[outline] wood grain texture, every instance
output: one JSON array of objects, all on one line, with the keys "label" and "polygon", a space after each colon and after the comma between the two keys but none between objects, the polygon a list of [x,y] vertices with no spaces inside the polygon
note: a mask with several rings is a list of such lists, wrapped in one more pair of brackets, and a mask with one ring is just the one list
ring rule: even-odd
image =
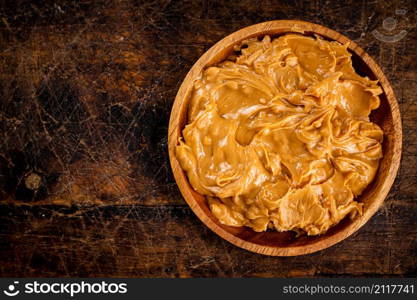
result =
[{"label": "wood grain texture", "polygon": [[[417,276],[417,221],[417,99],[415,90],[417,63],[414,1],[228,1],[117,1],[107,0],[74,2],[61,0],[36,3],[28,1],[2,1],[0,8],[0,276],[133,276],[142,277],[339,276]],[[167,130],[170,111],[177,91],[186,74],[201,55],[219,40],[238,29],[254,24],[274,19],[300,19],[324,25],[346,35],[375,59],[392,85],[400,106],[404,133],[402,163],[395,183],[383,205],[374,217],[355,234],[333,247],[310,255],[284,258],[263,256],[243,250],[223,240],[206,228],[190,210],[180,194],[170,171],[167,150]],[[374,30],[390,35],[405,29],[406,36],[393,44],[375,39]],[[396,29],[389,33],[382,25],[386,17],[393,17],[398,21]],[[33,179],[29,185],[38,189],[27,189],[26,180],[33,172],[41,178],[39,185]],[[407,9],[406,15],[396,15],[396,9]]]},{"label": "wood grain texture", "polygon": [[[247,250],[261,254],[277,256],[292,256],[312,253],[329,247],[343,240],[363,226],[382,204],[394,181],[400,163],[402,143],[402,127],[398,104],[391,86],[380,68],[370,56],[355,43],[339,33],[318,24],[297,20],[281,20],[261,23],[241,29],[224,38],[208,50],[194,65],[188,73],[178,91],[171,113],[168,134],[168,143],[170,160],[174,176],[181,192],[187,202],[202,222],[220,236],[235,245]],[[319,35],[326,39],[337,41],[347,46],[353,55],[352,60],[355,64],[355,70],[362,75],[379,81],[383,91],[380,97],[381,101],[380,107],[371,113],[370,119],[379,125],[384,132],[384,141],[382,145],[384,156],[381,160],[379,168],[374,180],[356,201],[364,203],[364,213],[352,220],[344,220],[324,234],[319,236],[310,236],[296,237],[295,233],[270,231],[258,233],[246,227],[234,227],[222,225],[211,212],[205,197],[194,191],[189,182],[176,157],[175,150],[187,121],[187,111],[191,94],[196,80],[200,77],[203,70],[224,60],[233,53],[235,47],[239,47],[244,40],[255,37],[262,38],[266,35],[273,37],[295,32],[307,35]]]}]

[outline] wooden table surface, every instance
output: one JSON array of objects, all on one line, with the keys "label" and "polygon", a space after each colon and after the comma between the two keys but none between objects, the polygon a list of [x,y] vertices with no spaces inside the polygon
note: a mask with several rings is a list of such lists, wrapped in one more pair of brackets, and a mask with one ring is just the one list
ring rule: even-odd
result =
[{"label": "wooden table surface", "polygon": [[[0,277],[27,276],[166,277],[261,277],[404,276],[417,276],[417,52],[415,1],[207,1],[136,1],[84,0],[80,1],[3,1],[0,10]],[[180,194],[170,172],[167,151],[167,127],[171,106],[180,83],[191,66],[209,47],[229,33],[248,25],[275,19],[300,19],[325,25],[342,33],[358,43],[379,63],[392,84],[401,107],[404,131],[404,147],[401,167],[395,183],[383,207],[358,233],[329,249],[305,256],[281,258],[261,256],[238,248],[221,239],[205,227],[189,209]]]}]

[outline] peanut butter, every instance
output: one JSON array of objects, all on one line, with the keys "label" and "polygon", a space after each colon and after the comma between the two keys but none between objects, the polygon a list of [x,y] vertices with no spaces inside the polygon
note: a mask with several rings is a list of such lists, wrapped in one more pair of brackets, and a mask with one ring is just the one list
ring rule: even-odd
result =
[{"label": "peanut butter", "polygon": [[352,67],[351,55],[344,44],[296,34],[288,34],[275,39],[265,36],[262,41],[251,39],[244,42],[235,55],[215,66],[205,69],[199,79],[195,81],[188,110],[188,123],[183,131],[176,150],[176,155],[193,188],[206,197],[212,213],[223,224],[233,226],[248,226],[258,232],[273,229],[280,231],[292,230],[310,235],[322,234],[347,216],[352,217],[362,213],[362,204],[354,200],[374,178],[382,153],[383,132],[377,125],[369,121],[370,112],[379,106],[379,95],[382,91],[377,82],[358,75]]}]

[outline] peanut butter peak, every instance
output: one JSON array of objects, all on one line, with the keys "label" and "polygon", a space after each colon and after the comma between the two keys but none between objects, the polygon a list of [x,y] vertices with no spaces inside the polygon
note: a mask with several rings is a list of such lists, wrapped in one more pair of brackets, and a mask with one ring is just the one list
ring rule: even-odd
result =
[{"label": "peanut butter peak", "polygon": [[211,211],[222,224],[233,226],[248,226],[259,233],[270,228],[281,232],[291,230],[312,235],[322,234],[347,216],[351,217],[362,213],[362,204],[354,200],[374,178],[382,153],[381,145],[383,133],[379,126],[369,121],[369,113],[379,106],[379,95],[382,91],[377,82],[358,75],[352,67],[351,55],[344,44],[295,34],[288,34],[272,40],[268,35],[261,41],[253,38],[243,42],[239,54],[231,56],[224,62],[204,70],[200,78],[195,82],[188,109],[188,123],[183,131],[176,150],[176,155],[192,186],[199,193],[206,196]]}]

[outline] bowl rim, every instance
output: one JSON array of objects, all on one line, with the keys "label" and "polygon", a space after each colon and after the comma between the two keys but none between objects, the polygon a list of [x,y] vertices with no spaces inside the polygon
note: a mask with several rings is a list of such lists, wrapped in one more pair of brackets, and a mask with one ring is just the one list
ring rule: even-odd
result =
[{"label": "bowl rim", "polygon": [[[399,107],[391,85],[378,65],[362,48],[345,36],[322,25],[299,20],[273,20],[248,26],[233,32],[216,43],[205,52],[195,63],[184,78],[178,91],[171,111],[168,132],[168,149],[171,167],[176,182],[183,197],[192,210],[205,225],[222,238],[239,247],[252,252],[273,256],[292,256],[308,254],[330,247],[343,240],[354,233],[368,221],[376,212],[384,201],[395,179],[400,164],[402,145],[402,128]],[[277,247],[258,244],[240,238],[227,231],[214,222],[195,201],[192,188],[185,173],[182,169],[175,155],[175,149],[182,130],[179,123],[180,115],[188,104],[187,97],[194,81],[204,68],[209,65],[208,61],[217,55],[224,57],[221,53],[229,52],[233,46],[251,37],[262,36],[269,34],[274,35],[273,30],[284,33],[298,33],[305,34],[306,32],[315,33],[326,38],[340,42],[344,44],[349,44],[348,49],[362,59],[379,81],[387,100],[392,117],[393,129],[393,142],[392,159],[389,166],[388,175],[383,182],[381,187],[376,195],[377,201],[373,201],[362,216],[358,217],[345,228],[323,239],[318,239],[310,244],[281,247]]]}]

